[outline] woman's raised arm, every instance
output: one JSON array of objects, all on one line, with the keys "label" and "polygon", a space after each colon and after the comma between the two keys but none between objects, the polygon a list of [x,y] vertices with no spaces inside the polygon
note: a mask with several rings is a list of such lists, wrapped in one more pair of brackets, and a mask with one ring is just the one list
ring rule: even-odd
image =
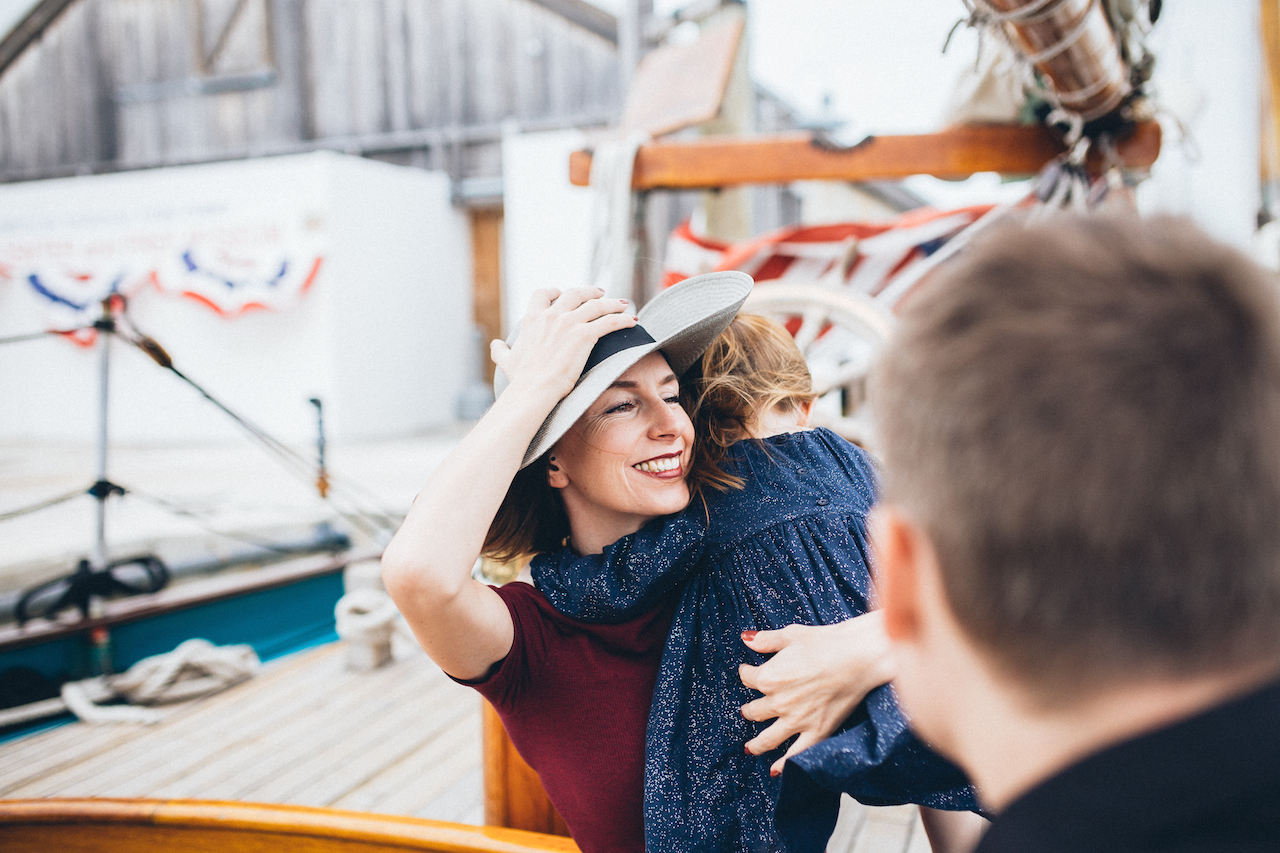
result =
[{"label": "woman's raised arm", "polygon": [[536,291],[512,349],[497,340],[490,348],[495,361],[510,383],[488,412],[431,475],[381,558],[384,584],[426,652],[445,672],[465,680],[479,679],[510,650],[514,628],[506,606],[492,589],[470,577],[492,522],[536,432],[558,401],[573,388],[596,341],[604,335],[635,324],[623,300],[599,298],[603,292],[593,288],[559,292],[552,290]]}]

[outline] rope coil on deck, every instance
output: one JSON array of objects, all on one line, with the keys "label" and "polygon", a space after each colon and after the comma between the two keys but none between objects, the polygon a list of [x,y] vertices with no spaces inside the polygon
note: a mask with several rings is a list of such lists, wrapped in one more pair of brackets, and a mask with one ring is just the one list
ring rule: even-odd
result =
[{"label": "rope coil on deck", "polygon": [[[143,706],[173,703],[216,693],[250,678],[258,671],[260,664],[257,654],[250,645],[218,646],[204,639],[191,639],[182,643],[173,651],[143,659],[121,674],[105,676],[64,684],[61,693],[68,708],[82,721],[92,723],[115,723],[119,722],[153,724],[160,721],[161,715]],[[105,705],[101,703],[121,698],[128,700],[129,705]]]}]

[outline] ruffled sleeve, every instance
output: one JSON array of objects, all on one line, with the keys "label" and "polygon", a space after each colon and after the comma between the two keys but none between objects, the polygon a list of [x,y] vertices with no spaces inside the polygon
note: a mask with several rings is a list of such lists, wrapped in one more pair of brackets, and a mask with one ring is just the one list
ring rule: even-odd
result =
[{"label": "ruffled sleeve", "polygon": [[839,809],[839,793],[848,793],[866,805],[894,805],[913,802],[943,810],[979,810],[976,798],[963,771],[933,751],[910,731],[896,704],[889,686],[874,689],[865,699],[865,717],[859,709],[843,732],[804,751],[787,761],[775,814],[776,827],[791,853],[822,853],[835,826]]},{"label": "ruffled sleeve", "polygon": [[578,556],[569,548],[535,557],[531,566],[534,583],[558,611],[574,618],[589,622],[614,623],[628,620],[655,608],[688,577],[704,553],[707,529],[705,515],[691,509],[676,515],[655,519],[635,533],[624,537],[606,548],[602,554]]}]

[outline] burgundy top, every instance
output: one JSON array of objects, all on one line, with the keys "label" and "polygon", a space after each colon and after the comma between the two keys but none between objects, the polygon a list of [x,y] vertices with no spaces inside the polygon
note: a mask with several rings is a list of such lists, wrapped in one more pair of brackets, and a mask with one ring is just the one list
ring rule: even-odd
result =
[{"label": "burgundy top", "polygon": [[675,601],[632,620],[612,625],[583,623],[557,612],[537,588],[517,581],[495,589],[509,608],[515,629],[511,651],[482,681],[468,683],[493,704],[519,754],[536,770],[547,793],[583,853],[621,851],[644,852],[643,785],[646,724],[657,672]]}]

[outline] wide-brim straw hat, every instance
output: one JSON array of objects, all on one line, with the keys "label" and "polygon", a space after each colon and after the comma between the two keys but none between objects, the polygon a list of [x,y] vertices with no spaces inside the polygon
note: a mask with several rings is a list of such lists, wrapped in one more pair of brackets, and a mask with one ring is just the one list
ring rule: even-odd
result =
[{"label": "wide-brim straw hat", "polygon": [[[638,312],[636,326],[605,335],[597,342],[574,389],[560,401],[544,421],[525,453],[521,467],[526,467],[549,450],[573,425],[611,384],[643,357],[655,351],[661,351],[678,377],[687,371],[734,318],[751,291],[753,279],[743,272],[722,271],[691,277],[663,291]],[[496,370],[494,383],[496,395],[500,395],[509,382],[500,370]],[[507,342],[514,343],[515,335]]]}]

